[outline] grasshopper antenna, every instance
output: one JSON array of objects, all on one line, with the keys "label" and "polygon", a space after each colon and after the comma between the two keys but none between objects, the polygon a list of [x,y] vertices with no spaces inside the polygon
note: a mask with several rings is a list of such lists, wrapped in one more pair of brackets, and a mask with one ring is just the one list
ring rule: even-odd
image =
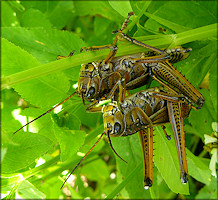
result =
[{"label": "grasshopper antenna", "polygon": [[77,93],[75,92],[72,94],[64,100],[58,104],[56,105],[52,108],[41,115],[27,123],[28,124],[23,125],[23,126],[13,133],[14,134],[21,130],[21,129],[25,127],[36,120],[40,118],[46,114],[50,112],[59,106],[64,103],[68,100]]},{"label": "grasshopper antenna", "polygon": [[109,131],[107,134],[110,146],[114,153],[123,161],[128,164],[127,161],[126,161],[121,157],[120,157],[113,147],[112,144],[109,134]]},{"label": "grasshopper antenna", "polygon": [[75,167],[70,173],[67,177],[63,184],[62,185],[60,189],[62,189],[68,179],[74,172],[81,163],[89,154],[94,148],[101,139],[105,133],[104,131],[99,138],[91,148],[79,162]]}]

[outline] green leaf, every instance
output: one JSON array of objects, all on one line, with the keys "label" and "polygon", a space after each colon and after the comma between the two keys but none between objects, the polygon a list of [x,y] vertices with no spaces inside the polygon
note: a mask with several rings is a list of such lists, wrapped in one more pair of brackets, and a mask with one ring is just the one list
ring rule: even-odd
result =
[{"label": "green leaf", "polygon": [[83,124],[89,127],[93,127],[92,128],[96,127],[97,123],[99,123],[102,118],[102,114],[100,113],[87,113],[83,105],[82,105],[82,101],[80,105],[81,105],[75,112],[75,115],[80,116],[80,119],[82,123]]},{"label": "green leaf", "polygon": [[2,1],[1,4],[1,27],[15,27],[19,26],[19,23],[16,16],[16,12],[14,12],[8,4],[8,2],[4,1]]},{"label": "green leaf", "polygon": [[209,91],[204,90],[202,91],[201,91],[203,95],[204,96],[206,97],[204,106],[201,109],[197,110],[192,110],[188,119],[188,120],[191,124],[198,134],[197,134],[203,141],[204,137],[204,134],[208,134],[212,133],[212,130],[211,123],[215,120],[216,116],[216,111],[214,111],[213,105],[209,95]]},{"label": "green leaf", "polygon": [[44,192],[42,193],[46,194],[46,198],[49,199],[55,199],[61,196],[62,195],[63,195],[62,191],[60,189],[62,182],[58,176],[57,175],[53,175],[50,179],[48,179],[42,184],[38,184],[37,187],[39,187],[41,192]]},{"label": "green leaf", "polygon": [[19,134],[13,135],[13,141],[17,143],[19,145],[8,145],[8,150],[2,163],[2,173],[10,173],[15,172],[24,168],[34,162],[36,158],[38,158],[49,150],[52,144],[52,142],[44,136],[35,134],[26,133],[24,134]]},{"label": "green leaf", "polygon": [[12,28],[6,28],[2,29],[2,36],[11,42],[27,51],[39,60],[41,64],[50,62],[56,60],[58,55],[67,56],[74,50],[76,51],[75,54],[77,54],[82,46],[84,46],[84,42],[75,34],[71,33],[67,31],[59,31],[55,29],[44,29],[43,27],[37,28],[30,28],[30,29],[19,27],[21,28],[16,28],[10,27]]},{"label": "green leaf", "polygon": [[[89,133],[86,138],[84,139],[86,139],[84,143],[84,147],[83,145],[82,147],[79,151],[85,154],[90,150],[93,145],[97,142],[98,138],[99,137],[95,137],[92,139],[91,140],[87,139],[89,137]],[[97,151],[97,153],[103,148],[105,144],[104,140],[101,139],[97,144],[93,150],[92,149],[93,154],[94,152],[96,153]],[[102,134],[102,132],[99,133]]]},{"label": "green leaf", "polygon": [[[159,30],[160,24],[164,25],[164,27],[168,27],[169,28],[177,33],[189,28],[195,28],[214,23],[216,23],[216,19],[215,15],[211,15],[211,11],[205,5],[205,7],[194,1],[190,2],[184,1],[175,2],[177,1],[170,1],[172,2],[167,2],[163,5],[159,7],[158,8],[152,16],[150,13],[149,17],[153,17],[146,22],[146,27],[150,29],[155,30],[157,33]],[[211,6],[208,7],[214,6],[216,3],[211,1],[207,3]],[[158,23],[154,22],[154,20],[158,22]]]},{"label": "green leaf", "polygon": [[210,184],[209,185],[205,185],[204,187],[200,189],[199,193],[196,195],[196,199],[216,199],[217,197],[217,190],[218,192],[217,185],[217,178],[213,177],[212,177],[210,181]]},{"label": "green leaf", "polygon": [[63,123],[63,125],[71,130],[79,130],[81,125],[81,121],[80,120],[77,116],[77,115],[70,113],[71,114],[66,114],[65,119]]},{"label": "green leaf", "polygon": [[[154,20],[162,25],[164,25],[164,27],[168,27],[169,28],[177,33],[182,32],[189,30],[190,30],[189,28],[182,26],[167,20],[159,17],[155,15],[151,14],[147,12],[143,13],[148,17],[150,18],[148,19],[152,19]],[[148,23],[147,21],[146,25],[147,27],[147,23]]]},{"label": "green leaf", "polygon": [[216,40],[210,40],[210,42],[209,40],[207,44],[206,42],[206,45],[202,47],[203,46],[197,47],[193,50],[196,51],[197,51],[198,54],[195,56],[204,57],[208,57],[215,53],[217,49],[217,44]]},{"label": "green leaf", "polygon": [[[218,81],[217,72],[217,60],[214,60],[214,63],[213,63],[209,73],[209,81],[210,95],[214,110],[216,110],[217,106],[217,89],[218,91],[217,86],[218,84],[217,79]],[[216,111],[215,112],[216,114]]]},{"label": "green leaf", "polygon": [[175,142],[173,138],[173,134],[170,125],[169,127],[168,125],[166,130],[169,135],[171,135],[171,141],[167,140],[163,133],[162,134],[159,127],[155,127],[157,133],[155,134],[154,139],[155,144],[154,145],[154,154],[155,154],[154,158],[154,162],[158,170],[168,186],[173,192],[183,194],[189,194],[188,185],[188,184],[184,185],[181,183],[180,176],[179,160],[178,159],[176,147]]},{"label": "green leaf", "polygon": [[184,61],[177,64],[179,71],[183,74],[185,74],[185,76],[195,87],[199,87],[204,78],[208,72],[213,66],[215,64],[214,62],[216,59],[215,53],[216,49],[216,41],[214,40],[212,41],[211,41],[205,45],[205,43],[196,43],[192,45],[192,49],[193,49],[190,53],[190,54],[189,58]]},{"label": "green leaf", "polygon": [[13,141],[11,137],[13,132],[18,128],[19,128],[21,124],[17,121],[15,121],[13,116],[12,113],[14,111],[15,107],[10,105],[5,105],[5,103],[6,102],[2,101],[2,105],[3,103],[4,105],[3,109],[1,109],[1,117],[2,127],[1,131],[2,147],[6,147],[5,144],[16,145],[18,144],[14,141]]},{"label": "green leaf", "polygon": [[218,122],[214,122],[213,121],[212,126],[213,131],[218,133]]},{"label": "green leaf", "polygon": [[7,152],[7,148],[5,148],[1,147],[1,162],[2,162]]},{"label": "green leaf", "polygon": [[[17,83],[14,87],[17,92],[26,100],[35,105],[39,107],[43,107],[47,109],[53,105],[57,103],[66,98],[66,92],[69,88],[69,84],[68,79],[62,72],[54,74],[49,75],[23,83]],[[8,75],[13,74],[30,68],[33,66],[39,65],[39,62],[30,54],[25,51],[19,47],[9,42],[5,39],[2,39],[2,48],[3,46],[2,55],[2,75]],[[44,94],[43,96],[40,94]]]},{"label": "green leaf", "polygon": [[206,165],[197,157],[188,150],[186,150],[187,154],[187,164],[188,162],[189,175],[191,176],[200,182],[201,182],[208,185],[210,183],[211,177],[211,172],[208,167],[207,165]]},{"label": "green leaf", "polygon": [[65,130],[58,128],[57,128],[55,133],[58,141],[60,145],[61,153],[61,161],[63,162],[72,157],[79,149],[83,144],[85,140],[85,134],[83,131],[77,130]]},{"label": "green leaf", "polygon": [[[51,120],[51,116],[48,114],[47,114],[42,117],[29,124],[27,128],[29,132],[37,133],[46,137],[55,143],[57,141],[54,133],[55,131],[54,127],[52,125],[53,121]],[[21,112],[20,115],[26,117],[26,119],[25,123],[21,124],[23,125],[32,120],[36,118],[42,114],[44,112],[40,109],[34,108],[27,108]],[[19,125],[18,127],[17,125],[17,129],[20,128],[21,125]],[[18,132],[17,134],[22,134]],[[16,129],[12,130],[15,131]]]},{"label": "green leaf", "polygon": [[128,13],[132,11],[132,9],[131,5],[129,1],[119,1],[121,2],[117,1],[119,2],[113,1],[108,1],[112,8],[115,10],[121,15],[125,18],[127,17]]},{"label": "green leaf", "polygon": [[[121,175],[124,179],[124,180],[127,179],[127,182],[125,182],[125,189],[128,193],[129,194],[129,198],[143,198],[145,197],[150,198],[150,196],[149,191],[144,189],[143,182],[144,177],[143,174],[142,153],[139,139],[138,134],[134,134],[134,135],[127,137],[111,138],[113,146],[116,151],[122,158],[128,162],[128,164],[125,163],[119,158],[115,155],[117,163],[117,166]],[[133,178],[132,175],[130,180],[128,177],[135,169],[140,163],[141,165],[141,170],[138,170],[135,174]]]},{"label": "green leaf", "polygon": [[[94,25],[93,23],[94,29],[94,34],[90,35],[88,40],[84,40],[90,45],[95,45],[110,44],[112,40],[113,42],[114,35],[110,33],[112,33],[113,30],[114,32],[115,26],[114,28],[115,23],[110,21],[109,19],[100,17],[101,16],[96,16],[94,19]],[[104,24],[103,28],[102,25],[102,24]],[[105,34],[108,33],[110,34]],[[97,41],[96,39],[97,37]]]},{"label": "green leaf", "polygon": [[55,1],[51,2],[47,1],[30,1],[32,2],[26,1],[22,1],[21,3],[27,10],[31,8],[37,9],[40,10],[53,25],[55,27],[58,29],[62,29],[72,17],[73,16],[72,12],[73,8],[73,2],[69,1]]},{"label": "green leaf", "polygon": [[82,167],[81,172],[84,175],[89,179],[95,181],[105,181],[108,177],[109,179],[109,169],[107,167],[106,163],[100,159],[99,158],[98,160],[91,162]]},{"label": "green leaf", "polygon": [[75,4],[75,9],[78,15],[80,16],[84,16],[89,14],[90,15],[94,15],[98,14],[111,20],[114,21],[120,22],[120,17],[122,16],[110,6],[109,2],[105,1],[80,1]]},{"label": "green leaf", "polygon": [[136,175],[140,169],[142,165],[142,163],[141,163],[127,176],[129,177],[126,177],[113,191],[105,198],[108,199],[112,199],[121,192],[121,191],[126,185],[127,184],[132,181],[132,180]]},{"label": "green leaf", "polygon": [[52,26],[52,25],[48,19],[47,19],[43,13],[38,10],[34,9],[29,9],[27,10],[26,10],[22,16],[21,21],[21,26],[26,27],[38,27],[51,28]]},{"label": "green leaf", "polygon": [[45,199],[46,197],[46,195],[38,190],[35,186],[28,181],[24,180],[19,186],[17,191],[20,197],[22,197],[24,199],[29,199],[27,198],[36,199]]}]

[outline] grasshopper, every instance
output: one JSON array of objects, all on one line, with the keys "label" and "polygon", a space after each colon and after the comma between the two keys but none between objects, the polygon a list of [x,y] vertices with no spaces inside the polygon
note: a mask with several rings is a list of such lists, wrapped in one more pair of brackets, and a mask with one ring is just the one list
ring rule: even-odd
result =
[{"label": "grasshopper", "polygon": [[152,186],[153,180],[153,127],[160,125],[169,141],[172,138],[166,133],[164,125],[170,123],[172,127],[178,155],[180,167],[180,174],[181,182],[185,184],[188,180],[188,170],[186,156],[185,145],[184,118],[188,118],[191,108],[191,104],[184,97],[176,96],[166,88],[159,86],[161,87],[152,88],[138,92],[125,98],[122,102],[113,101],[110,103],[88,110],[91,112],[96,112],[101,110],[103,114],[104,131],[98,140],[90,150],[86,154],[67,177],[66,181],[69,177],[92,150],[100,140],[105,133],[108,137],[110,146],[116,155],[125,162],[115,151],[112,145],[110,137],[120,137],[118,136],[126,137],[139,132],[140,139],[143,153],[144,167],[144,188],[147,189]]},{"label": "grasshopper", "polygon": [[[109,92],[109,97],[113,96],[114,92],[119,88],[119,92],[124,95],[126,90],[135,88],[144,84],[146,84],[147,79],[150,77],[158,82],[176,95],[184,95],[192,104],[196,104],[198,110],[204,105],[204,98],[200,92],[178,71],[174,68],[170,62],[173,63],[184,59],[188,57],[188,53],[191,49],[189,48],[186,50],[180,48],[171,50],[161,50],[143,43],[132,38],[123,32],[123,31],[127,26],[130,16],[134,14],[130,12],[127,17],[120,30],[112,32],[117,34],[112,44],[101,46],[84,47],[80,50],[92,51],[96,51],[108,48],[110,49],[109,55],[102,62],[94,62],[82,65],[80,76],[82,77],[79,81],[78,93],[84,98],[89,101],[98,98]],[[137,56],[130,56],[123,59],[126,62],[121,62],[118,66],[116,62],[118,60],[114,58],[118,49],[116,44],[119,38],[121,37],[133,43],[133,44],[141,46],[153,51],[153,56],[144,56],[137,54]],[[114,81],[117,83],[114,85]]]}]

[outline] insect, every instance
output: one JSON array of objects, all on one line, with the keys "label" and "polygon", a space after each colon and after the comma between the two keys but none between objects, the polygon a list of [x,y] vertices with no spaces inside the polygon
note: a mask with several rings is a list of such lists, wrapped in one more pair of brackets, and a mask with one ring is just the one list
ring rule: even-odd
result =
[{"label": "insect", "polygon": [[[168,140],[170,139],[165,130],[164,124],[171,123],[177,148],[180,165],[180,174],[182,183],[186,183],[188,180],[188,170],[186,158],[185,145],[184,123],[183,119],[188,117],[191,109],[191,104],[183,97],[175,96],[164,87],[160,86],[161,87],[152,88],[136,93],[125,98],[123,102],[114,101],[105,105],[97,107],[98,110],[102,110],[103,114],[104,132],[93,146],[70,173],[62,186],[62,188],[69,177],[87,156],[101,139],[105,133],[108,137],[110,146],[116,155],[125,162],[116,152],[113,147],[111,142],[110,137],[116,137],[120,136],[125,137],[139,132],[139,134],[143,152],[144,168],[144,188],[147,189],[152,186],[153,178],[153,127],[161,125]],[[97,112],[94,108],[89,111]]]},{"label": "insect", "polygon": [[[154,52],[150,52],[146,53],[142,53],[125,56],[114,58],[106,65],[105,60],[98,62],[94,62],[82,65],[80,72],[77,91],[78,95],[82,97],[83,100],[92,101],[104,97],[109,98],[114,95],[117,88],[121,94],[121,96],[125,94],[125,90],[135,89],[136,88],[146,84],[149,78],[149,71],[150,67],[148,63],[154,61],[154,58],[158,55]],[[167,50],[167,54],[172,62],[177,62],[188,57],[190,49],[185,50],[185,49],[180,48],[175,49]],[[147,62],[145,63],[135,63],[134,59],[139,59],[139,58],[143,59],[145,58]],[[123,90],[120,88],[124,88]]]},{"label": "insect", "polygon": [[[143,43],[132,38],[123,32],[123,31],[127,26],[130,16],[134,14],[131,11],[123,24],[120,30],[115,31],[112,33],[117,33],[116,37],[113,43],[109,45],[87,47],[83,47],[82,50],[91,51],[96,51],[109,48],[110,52],[106,59],[99,62],[94,62],[82,65],[78,85],[77,93],[81,96],[83,100],[92,101],[97,98],[99,99],[107,94],[108,99],[113,96],[117,88],[119,88],[119,93],[124,95],[126,89],[133,89],[142,85],[145,85],[149,77],[155,80],[170,90],[176,95],[183,95],[188,98],[189,101],[198,106],[197,109],[201,108],[204,103],[204,98],[198,90],[179,72],[173,67],[171,63],[177,62],[188,57],[188,53],[191,49],[184,50],[179,48],[174,50],[161,50]],[[153,56],[145,56],[145,54],[139,54],[126,56],[119,58],[114,58],[118,49],[116,44],[120,35],[125,39],[137,45],[144,47],[153,51]]]},{"label": "insect", "polygon": [[[151,187],[153,178],[152,176],[153,164],[152,160],[153,156],[153,127],[161,124],[164,129],[163,125],[167,123],[171,123],[177,148],[178,155],[180,164],[180,174],[182,183],[186,183],[188,180],[188,170],[186,158],[185,145],[184,123],[183,119],[188,117],[191,109],[191,105],[184,98],[182,101],[180,97],[173,96],[171,92],[166,92],[166,90],[161,87],[152,88],[136,93],[125,98],[123,103],[112,102],[102,108],[103,116],[104,127],[104,131],[110,136],[114,137],[121,136],[128,136],[139,132],[143,152],[145,176],[144,177],[144,184],[145,188]],[[169,137],[166,133],[164,134]],[[150,135],[150,140],[148,138]]]}]

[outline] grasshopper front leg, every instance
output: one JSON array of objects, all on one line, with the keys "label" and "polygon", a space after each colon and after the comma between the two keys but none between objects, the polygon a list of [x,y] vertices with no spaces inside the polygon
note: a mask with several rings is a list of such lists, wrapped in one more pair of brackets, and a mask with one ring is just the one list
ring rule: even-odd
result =
[{"label": "grasshopper front leg", "polygon": [[[117,44],[118,38],[118,34],[117,34],[112,44],[100,46],[84,47],[81,48],[80,52],[84,51],[82,50],[89,51],[97,51],[110,48],[110,51],[108,55],[104,60],[104,61],[106,64],[110,62],[113,59],[117,52],[118,48],[116,44]],[[127,17],[123,23],[121,28],[120,31],[124,30],[127,26],[129,21],[130,16],[134,14],[133,12],[129,12]]]},{"label": "grasshopper front leg", "polygon": [[[101,79],[101,81],[99,87],[100,89],[98,90],[102,93],[106,91],[110,91],[105,93],[107,93],[107,95],[105,99],[106,100],[112,99],[116,101],[123,102],[124,98],[125,98],[126,88],[126,84],[125,80],[121,78],[121,76],[119,72],[114,72],[109,75]],[[89,112],[101,112],[101,110],[103,106],[99,105],[98,106],[99,100],[94,100],[91,104],[86,107],[86,111]],[[114,92],[118,89],[118,93]],[[100,100],[104,100],[103,98]],[[97,108],[96,106],[97,104]]]}]

